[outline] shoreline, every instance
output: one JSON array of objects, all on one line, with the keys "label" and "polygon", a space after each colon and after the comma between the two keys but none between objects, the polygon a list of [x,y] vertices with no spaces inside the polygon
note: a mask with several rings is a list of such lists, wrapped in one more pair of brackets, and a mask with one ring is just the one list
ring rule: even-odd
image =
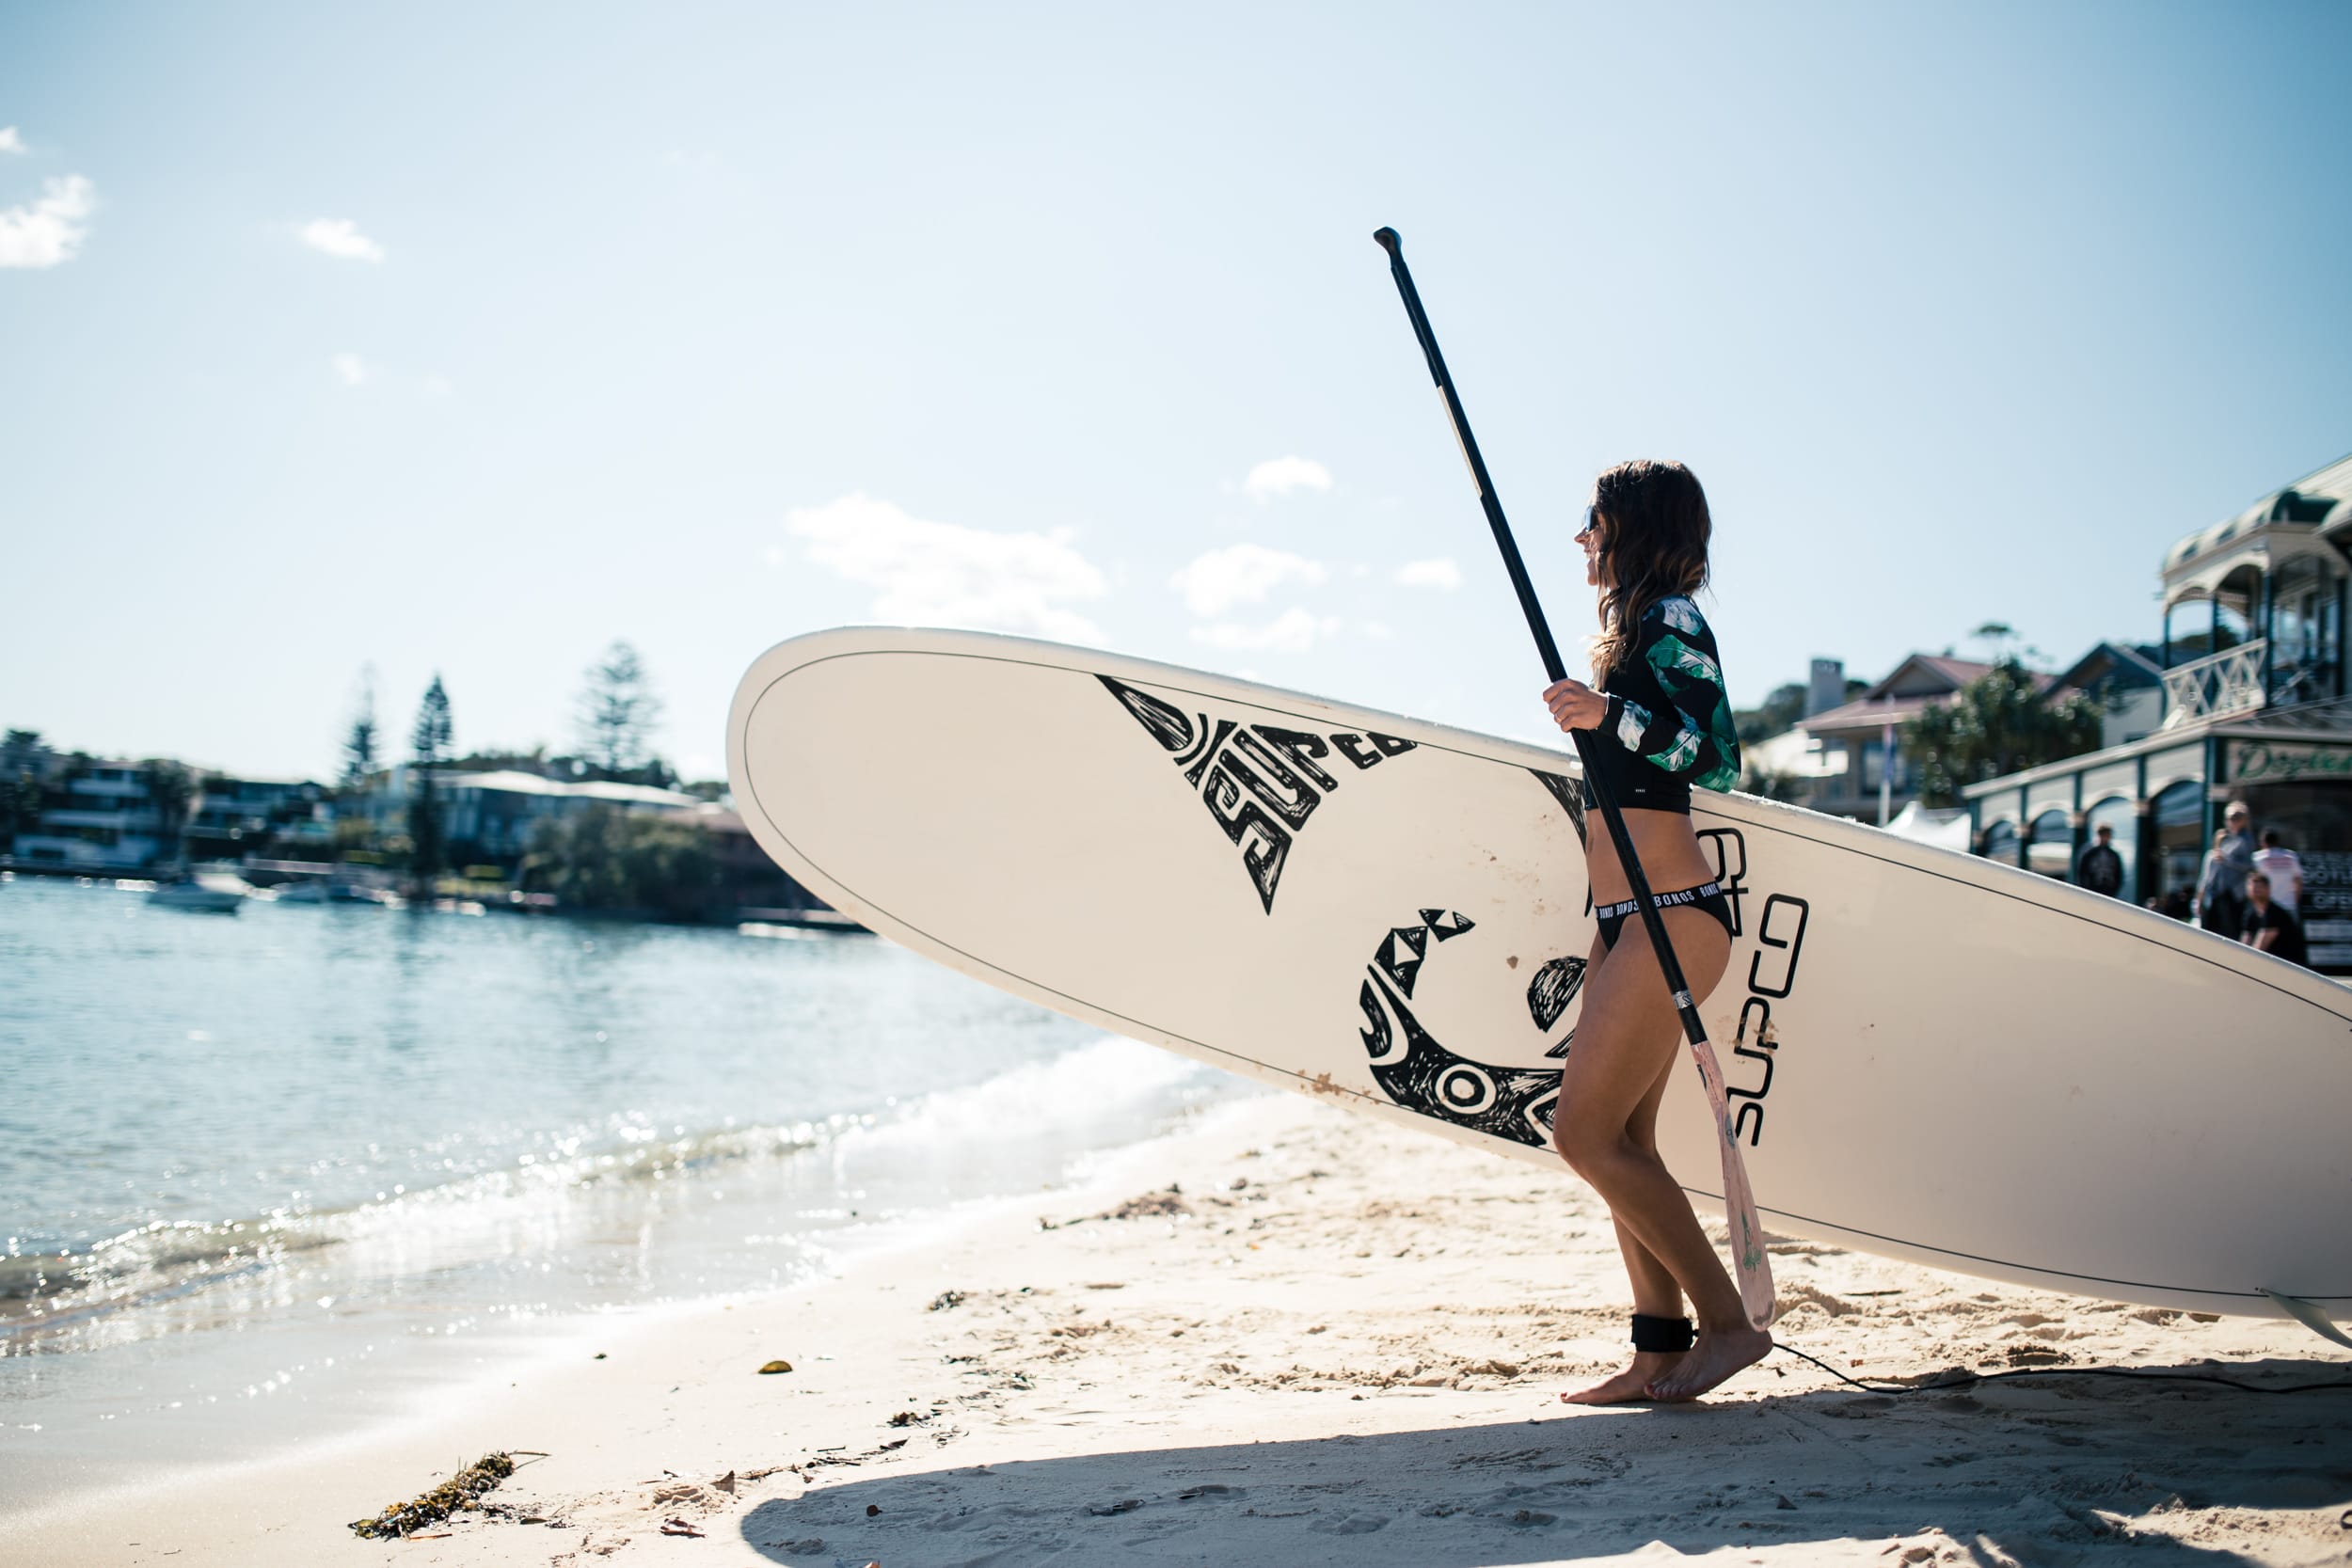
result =
[{"label": "shoreline", "polygon": [[[1574,1180],[1305,1101],[1278,1096],[1216,1105],[1170,1133],[1101,1156],[1070,1186],[975,1205],[807,1287],[612,1315],[392,1427],[352,1433],[296,1453],[75,1497],[0,1521],[0,1558],[47,1563],[577,1563],[653,1561],[691,1529],[697,1562],[1323,1561],[1371,1564],[1583,1561],[1737,1549],[1739,1561],[1926,1561],[2033,1562],[2139,1540],[2273,1564],[2342,1560],[2341,1511],[2352,1500],[2352,1394],[2265,1398],[2196,1385],[2038,1378],[1900,1399],[1860,1392],[1778,1354],[1696,1406],[1571,1408],[1555,1395],[1620,1364],[1626,1297],[1604,1210]],[[1784,1340],[1864,1377],[2044,1365],[2219,1370],[2258,1383],[2340,1381],[2348,1370],[2299,1324],[2129,1307],[1975,1280],[1805,1243],[1775,1243]],[[471,1513],[406,1541],[362,1542],[345,1527],[496,1450],[547,1449],[485,1500],[555,1523],[525,1525]]]}]

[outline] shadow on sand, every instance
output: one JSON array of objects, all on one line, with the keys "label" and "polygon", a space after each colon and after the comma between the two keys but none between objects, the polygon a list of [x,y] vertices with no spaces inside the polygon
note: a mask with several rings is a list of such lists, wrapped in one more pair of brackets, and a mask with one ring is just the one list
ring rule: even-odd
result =
[{"label": "shadow on sand", "polygon": [[[884,1476],[827,1469],[803,1497],[763,1504],[744,1518],[744,1538],[773,1561],[919,1568],[1003,1563],[1414,1564],[1440,1568],[1603,1558],[1661,1543],[1677,1552],[1859,1542],[1834,1555],[1863,1561],[2058,1565],[2128,1544],[2134,1563],[2249,1564],[2246,1523],[2204,1511],[2341,1509],[2352,1496],[2352,1392],[2265,1397],[2199,1386],[2055,1376],[1897,1398],[1845,1390],[1677,1407],[1639,1407],[1297,1441],[1130,1449],[991,1466],[924,1469],[920,1435]],[[2272,1361],[2248,1368],[2176,1367],[2282,1385],[2345,1378],[2341,1363]],[[1946,1539],[1896,1554],[1883,1544],[1940,1530]]]}]

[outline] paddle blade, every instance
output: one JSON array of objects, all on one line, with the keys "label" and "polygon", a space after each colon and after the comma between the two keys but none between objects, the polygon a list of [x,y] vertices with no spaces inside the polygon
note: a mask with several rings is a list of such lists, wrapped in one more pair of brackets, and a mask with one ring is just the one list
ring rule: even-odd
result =
[{"label": "paddle blade", "polygon": [[1709,1042],[1702,1036],[1693,1036],[1690,1045],[1705,1086],[1720,1141],[1724,1195],[1734,1268],[1745,1314],[1752,1328],[1768,1329],[1773,1318],[1776,1298],[1764,1235],[1736,1133],[1720,1065]]}]

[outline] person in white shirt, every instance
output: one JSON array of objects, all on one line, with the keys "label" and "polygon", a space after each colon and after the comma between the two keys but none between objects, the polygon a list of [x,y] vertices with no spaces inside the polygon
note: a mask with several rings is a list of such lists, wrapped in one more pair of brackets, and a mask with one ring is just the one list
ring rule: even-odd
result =
[{"label": "person in white shirt", "polygon": [[2261,836],[2262,847],[2252,857],[2252,865],[2268,878],[2272,900],[2299,915],[2299,897],[2302,886],[2302,872],[2298,858],[2293,851],[2282,847],[2280,834],[2274,830],[2265,830]]}]

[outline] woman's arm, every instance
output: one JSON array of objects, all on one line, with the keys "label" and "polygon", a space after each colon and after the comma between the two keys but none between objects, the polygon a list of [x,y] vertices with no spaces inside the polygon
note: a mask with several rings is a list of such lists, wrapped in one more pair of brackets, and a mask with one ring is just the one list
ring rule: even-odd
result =
[{"label": "woman's arm", "polygon": [[1657,714],[1621,695],[1610,694],[1598,732],[1676,778],[1705,788],[1728,789],[1738,783],[1740,763],[1737,732],[1709,631],[1688,598],[1674,598],[1654,607],[1644,615],[1632,657],[1645,662],[1672,705]]}]

